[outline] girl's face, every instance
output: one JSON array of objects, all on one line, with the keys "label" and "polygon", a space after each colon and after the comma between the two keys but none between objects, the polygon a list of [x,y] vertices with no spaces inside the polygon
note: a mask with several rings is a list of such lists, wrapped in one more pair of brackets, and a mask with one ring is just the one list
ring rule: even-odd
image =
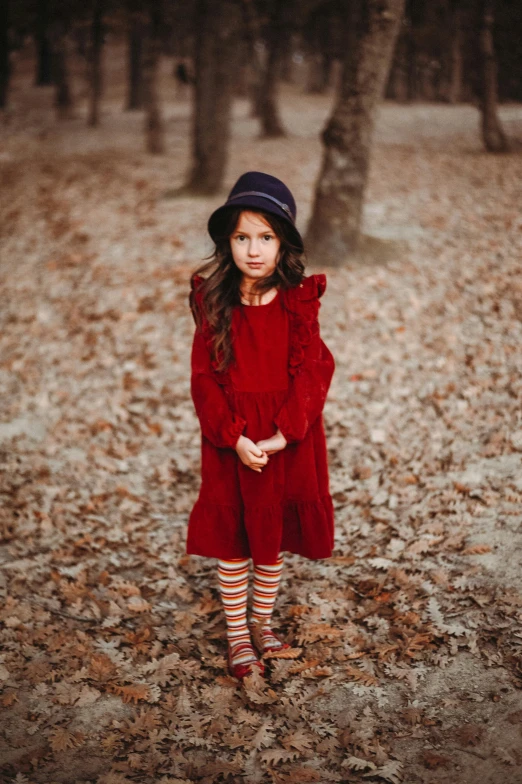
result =
[{"label": "girl's face", "polygon": [[230,237],[230,246],[233,259],[237,267],[242,273],[242,280],[253,282],[258,279],[270,276],[274,271],[277,264],[281,242],[270,225],[263,216],[258,213],[247,211],[242,211],[235,229]]}]

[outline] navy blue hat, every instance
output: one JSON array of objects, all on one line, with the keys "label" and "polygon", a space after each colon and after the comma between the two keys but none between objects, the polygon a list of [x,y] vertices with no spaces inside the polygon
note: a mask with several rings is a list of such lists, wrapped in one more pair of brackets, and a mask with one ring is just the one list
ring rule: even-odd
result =
[{"label": "navy blue hat", "polygon": [[260,172],[252,171],[242,174],[233,187],[225,204],[213,212],[208,221],[208,231],[214,242],[220,235],[220,224],[227,210],[234,207],[259,209],[284,219],[291,226],[294,245],[302,252],[304,248],[303,241],[295,225],[296,213],[296,204],[291,192],[282,181],[271,175]]}]

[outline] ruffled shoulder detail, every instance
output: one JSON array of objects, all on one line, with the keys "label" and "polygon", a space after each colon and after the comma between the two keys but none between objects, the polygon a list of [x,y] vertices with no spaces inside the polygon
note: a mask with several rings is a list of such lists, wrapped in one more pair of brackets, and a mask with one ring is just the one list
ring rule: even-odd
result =
[{"label": "ruffled shoulder detail", "polygon": [[286,303],[290,318],[290,340],[289,373],[293,376],[297,374],[304,360],[304,349],[319,332],[318,314],[320,306],[319,299],[323,294],[326,288],[326,274],[314,274],[303,279],[300,284],[286,291]]},{"label": "ruffled shoulder detail", "polygon": [[319,299],[323,295],[326,288],[326,274],[314,274],[303,279],[299,285],[287,290],[287,303],[290,308],[299,308],[300,303],[313,301]]}]

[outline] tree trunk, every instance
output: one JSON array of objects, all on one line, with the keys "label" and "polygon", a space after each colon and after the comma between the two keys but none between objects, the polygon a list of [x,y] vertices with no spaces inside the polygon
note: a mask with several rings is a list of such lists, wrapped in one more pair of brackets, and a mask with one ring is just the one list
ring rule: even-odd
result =
[{"label": "tree trunk", "polygon": [[506,152],[509,146],[497,112],[497,67],[493,37],[494,15],[494,0],[479,0],[480,16],[480,42],[481,66],[479,90],[479,108],[481,115],[481,128],[484,145],[488,152]]},{"label": "tree trunk", "polygon": [[234,0],[198,0],[197,19],[197,35],[195,61],[196,75],[192,138],[193,146],[193,164],[186,190],[200,194],[212,194],[217,192],[222,184],[228,157],[228,144],[230,135],[232,70],[235,64],[232,51],[234,36],[239,26],[238,9]]},{"label": "tree trunk", "polygon": [[48,0],[38,0],[36,24],[36,33],[35,33],[37,53],[37,68],[35,82],[35,86],[43,86],[52,84],[52,53],[49,32],[49,17]]},{"label": "tree trunk", "polygon": [[246,42],[250,52],[250,80],[248,88],[250,94],[251,108],[251,116],[257,118],[261,116],[261,105],[260,97],[261,85],[265,68],[265,64],[264,59],[261,54],[261,35],[260,26],[253,0],[242,0],[241,5]]},{"label": "tree trunk", "polygon": [[65,20],[58,18],[53,23],[51,27],[52,65],[53,81],[56,87],[55,98],[54,104],[57,112],[57,116],[60,120],[69,118],[72,113],[73,100],[69,82],[69,74],[67,66],[67,30]]},{"label": "tree trunk", "polygon": [[105,0],[94,0],[94,4],[91,28],[91,35],[89,56],[90,74],[90,105],[89,110],[88,125],[93,127],[99,125],[99,109],[102,90],[102,67],[101,58],[103,42],[103,13]]},{"label": "tree trunk", "polygon": [[281,58],[284,44],[284,36],[287,32],[284,25],[283,13],[285,9],[284,4],[276,1],[273,5],[267,39],[267,55],[265,67],[262,76],[258,98],[259,116],[261,124],[262,136],[266,138],[282,137],[286,135],[279,113],[277,98],[280,67]]},{"label": "tree trunk", "polygon": [[401,103],[407,103],[409,99],[408,58],[408,51],[409,45],[408,41],[409,31],[406,27],[398,35],[395,50],[390,67],[390,71],[386,91],[386,98]]},{"label": "tree trunk", "polygon": [[461,101],[462,93],[463,62],[462,49],[462,14],[459,5],[459,0],[452,0],[451,4],[450,23],[450,33],[451,37],[450,52],[450,68],[448,96],[449,103],[456,104]]},{"label": "tree trunk", "polygon": [[324,72],[323,55],[317,51],[311,51],[307,57],[307,77],[306,92],[309,94],[320,94],[324,93],[326,86],[324,78]]},{"label": "tree trunk", "polygon": [[322,167],[316,188],[314,204],[306,241],[309,255],[324,264],[336,266],[342,265],[350,254],[357,250],[360,233],[363,201],[367,181],[375,108],[382,94],[387,78],[394,46],[404,6],[404,0],[343,0],[348,27],[342,78],[336,105],[323,134],[324,150]]},{"label": "tree trunk", "polygon": [[144,93],[146,145],[147,151],[154,154],[163,154],[165,150],[165,132],[159,97],[158,79],[159,63],[161,51],[162,5],[161,0],[149,0],[149,16],[148,33],[146,37],[143,62]]},{"label": "tree trunk", "polygon": [[293,36],[288,36],[288,38],[280,59],[280,80],[286,83],[293,83],[293,67],[294,43]]},{"label": "tree trunk", "polygon": [[4,0],[0,5],[0,109],[6,108],[10,73],[9,31],[9,11],[8,0]]},{"label": "tree trunk", "polygon": [[419,92],[418,56],[415,37],[415,32],[410,22],[410,24],[406,40],[407,64],[407,89],[408,101],[414,101],[418,98]]},{"label": "tree trunk", "polygon": [[144,24],[143,15],[136,10],[128,9],[128,88],[126,110],[137,110],[142,108],[144,103],[143,86],[143,30]]}]

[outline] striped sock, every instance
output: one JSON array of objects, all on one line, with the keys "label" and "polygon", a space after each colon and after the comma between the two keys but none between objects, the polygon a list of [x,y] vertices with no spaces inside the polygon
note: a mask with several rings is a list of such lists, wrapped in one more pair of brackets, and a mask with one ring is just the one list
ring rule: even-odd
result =
[{"label": "striped sock", "polygon": [[273,649],[282,647],[282,643],[273,633],[271,629],[271,618],[279,588],[284,561],[284,557],[281,552],[276,563],[269,565],[254,565],[253,598],[253,603],[250,623],[261,623],[263,651],[269,648]]},{"label": "striped sock", "polygon": [[[219,588],[224,607],[227,627],[227,638],[230,644],[232,664],[246,664],[258,660],[253,649],[249,630],[247,624],[247,603],[248,581],[249,559],[220,560],[218,562],[218,578]],[[237,652],[234,656],[234,648],[238,648]]]}]

